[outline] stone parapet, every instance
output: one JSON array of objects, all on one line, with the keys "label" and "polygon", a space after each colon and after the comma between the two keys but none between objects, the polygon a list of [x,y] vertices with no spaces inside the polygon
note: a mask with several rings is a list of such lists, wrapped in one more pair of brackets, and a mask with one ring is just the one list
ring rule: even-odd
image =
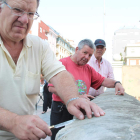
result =
[{"label": "stone parapet", "polygon": [[140,102],[134,98],[134,97],[127,94],[123,96],[117,95],[115,95],[115,90],[113,89],[107,89],[106,92],[99,96],[95,98],[92,102],[96,103],[99,106],[106,112],[105,116],[99,117],[94,117],[94,116],[90,119],[86,118],[83,120],[79,120],[77,119],[72,123],[66,126],[66,127],[59,131],[57,135],[56,140],[140,140],[140,133],[139,135],[140,129]]}]

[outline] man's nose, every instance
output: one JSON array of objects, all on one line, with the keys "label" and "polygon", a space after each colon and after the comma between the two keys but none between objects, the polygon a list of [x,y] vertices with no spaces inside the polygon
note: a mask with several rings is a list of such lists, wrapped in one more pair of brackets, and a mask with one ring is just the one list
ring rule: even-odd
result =
[{"label": "man's nose", "polygon": [[24,13],[23,15],[18,18],[18,20],[22,23],[26,24],[30,21],[29,20],[27,13]]},{"label": "man's nose", "polygon": [[89,59],[89,55],[87,53],[86,58],[87,59]]}]

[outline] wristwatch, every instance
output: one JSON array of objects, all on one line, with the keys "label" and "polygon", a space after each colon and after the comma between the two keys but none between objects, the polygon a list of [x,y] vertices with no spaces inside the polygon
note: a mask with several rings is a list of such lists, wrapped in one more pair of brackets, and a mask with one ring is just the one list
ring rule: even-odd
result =
[{"label": "wristwatch", "polygon": [[121,84],[121,82],[120,81],[116,81],[114,85],[114,88],[118,82],[119,83]]}]

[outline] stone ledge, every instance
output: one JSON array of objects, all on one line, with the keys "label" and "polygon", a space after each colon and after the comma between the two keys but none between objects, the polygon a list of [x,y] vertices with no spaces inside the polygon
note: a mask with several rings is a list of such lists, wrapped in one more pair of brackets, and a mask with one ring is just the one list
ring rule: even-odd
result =
[{"label": "stone ledge", "polygon": [[127,94],[123,96],[115,95],[115,90],[113,89],[107,89],[105,93],[95,98],[93,101],[98,105],[106,112],[105,116],[99,117],[94,117],[90,119],[86,118],[84,120],[80,120],[76,119],[73,123],[65,127],[64,129],[60,130],[56,137],[56,140],[140,140],[140,134],[139,136],[140,128],[140,102],[133,97]]}]

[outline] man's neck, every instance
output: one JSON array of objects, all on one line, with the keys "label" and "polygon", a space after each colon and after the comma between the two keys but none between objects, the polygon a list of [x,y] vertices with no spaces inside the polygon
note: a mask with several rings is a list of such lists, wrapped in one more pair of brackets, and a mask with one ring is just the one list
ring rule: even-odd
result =
[{"label": "man's neck", "polygon": [[10,54],[15,64],[17,64],[18,59],[20,54],[23,47],[23,40],[22,40],[18,42],[10,41],[11,40],[6,40],[3,38],[1,38],[5,47]]},{"label": "man's neck", "polygon": [[11,49],[14,48],[19,48],[19,46],[23,45],[23,40],[17,41],[12,41],[8,39],[6,39],[1,36],[1,38],[3,42],[3,43],[5,46],[6,47],[7,46],[11,48]]},{"label": "man's neck", "polygon": [[96,58],[98,63],[100,64],[101,60],[102,62],[102,57],[97,57],[94,53],[95,58]]},{"label": "man's neck", "polygon": [[76,61],[76,56],[75,55],[71,55],[70,58],[75,64],[77,64]]}]

